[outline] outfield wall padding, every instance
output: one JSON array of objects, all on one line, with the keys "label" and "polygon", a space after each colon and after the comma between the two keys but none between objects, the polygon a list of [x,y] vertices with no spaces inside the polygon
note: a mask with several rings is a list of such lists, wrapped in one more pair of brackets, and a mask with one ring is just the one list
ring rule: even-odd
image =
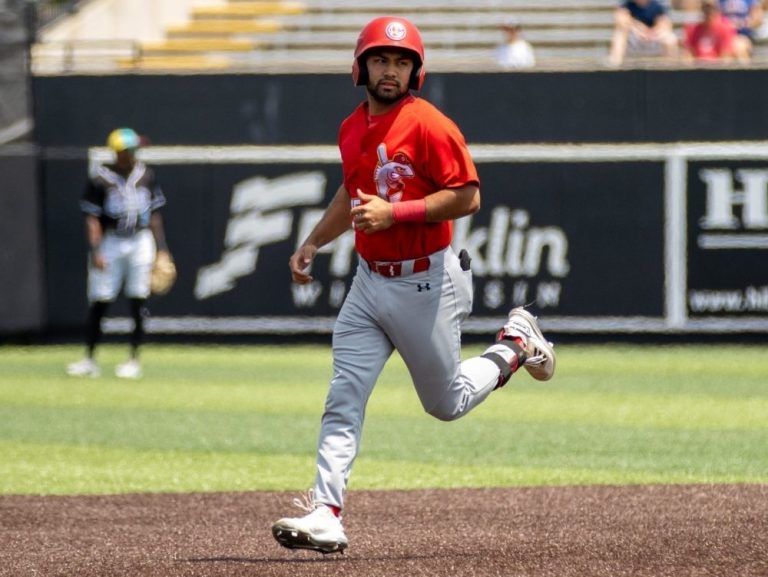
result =
[{"label": "outfield wall padding", "polygon": [[45,317],[44,278],[41,209],[37,186],[37,153],[33,146],[0,146],[0,333],[38,332],[44,329]]},{"label": "outfield wall padding", "polygon": [[[768,84],[763,70],[634,71],[495,74],[430,74],[424,94],[458,121],[474,153],[482,181],[483,205],[480,213],[457,224],[456,246],[470,248],[475,276],[475,306],[467,333],[491,331],[512,305],[531,304],[550,330],[574,333],[768,333],[768,149],[765,144]],[[133,126],[154,144],[144,150],[146,160],[154,164],[169,201],[165,214],[168,238],[181,274],[171,294],[153,299],[150,331],[166,333],[224,333],[329,332],[356,265],[350,236],[345,236],[317,258],[316,284],[301,288],[291,285],[286,261],[335,190],[341,177],[335,140],[339,122],[364,96],[345,75],[146,75],[43,77],[34,80],[38,140],[42,147],[41,186],[44,203],[47,320],[52,331],[78,329],[85,316],[85,243],[77,203],[89,164],[109,158],[102,146],[106,134],[115,126]],[[115,306],[108,331],[128,331],[124,304]]]}]

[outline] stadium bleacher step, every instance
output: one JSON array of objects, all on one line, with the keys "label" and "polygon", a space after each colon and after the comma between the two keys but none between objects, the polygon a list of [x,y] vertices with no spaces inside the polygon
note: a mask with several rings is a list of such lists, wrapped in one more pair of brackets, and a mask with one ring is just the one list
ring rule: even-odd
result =
[{"label": "stadium bleacher step", "polygon": [[233,63],[231,59],[206,55],[160,56],[146,55],[133,58],[129,57],[117,59],[118,65],[121,69],[126,70],[130,69],[137,70],[159,70],[163,71],[174,70],[184,71],[193,70],[222,70],[231,68]]},{"label": "stadium bleacher step", "polygon": [[[174,68],[183,67],[208,69],[227,65],[243,69],[270,70],[275,68],[297,70],[317,64],[325,69],[344,70],[349,67],[350,52],[362,27],[374,16],[385,13],[410,17],[421,29],[429,56],[430,70],[470,70],[473,58],[483,70],[497,70],[492,51],[502,40],[501,23],[513,16],[521,22],[524,36],[534,46],[538,69],[570,63],[576,66],[602,66],[608,51],[613,29],[617,0],[390,0],[385,9],[378,4],[353,0],[206,0],[192,3],[185,21],[167,26],[164,41],[144,42],[134,41],[138,47],[133,58],[121,59],[119,67],[135,66],[144,61],[149,69],[159,68],[165,63]],[[678,34],[684,24],[698,18],[698,12],[671,11]],[[61,50],[60,61],[72,53],[83,59],[75,49]],[[96,58],[111,58],[95,54],[97,46],[87,46]],[[768,44],[757,46],[756,57],[763,46],[768,52]]]},{"label": "stadium bleacher step", "polygon": [[167,27],[166,31],[169,38],[215,36],[224,38],[233,35],[254,35],[277,32],[284,29],[281,23],[275,20],[236,20],[214,19],[212,20],[193,20],[185,24]]},{"label": "stadium bleacher step", "polygon": [[270,16],[281,15],[300,14],[306,11],[306,5],[301,2],[259,2],[251,1],[235,2],[231,1],[227,3],[219,5],[205,5],[193,7],[191,13],[192,19],[209,18],[248,18],[260,16]]},{"label": "stadium bleacher step", "polygon": [[142,55],[163,55],[185,53],[207,53],[230,52],[246,52],[251,51],[257,48],[256,42],[249,40],[219,39],[169,39],[169,40],[158,42],[149,42],[141,44],[141,51]]}]

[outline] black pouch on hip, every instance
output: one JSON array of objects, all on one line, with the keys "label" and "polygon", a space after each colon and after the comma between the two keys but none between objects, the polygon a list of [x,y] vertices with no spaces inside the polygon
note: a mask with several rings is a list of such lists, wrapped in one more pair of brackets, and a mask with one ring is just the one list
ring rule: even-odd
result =
[{"label": "black pouch on hip", "polygon": [[461,268],[464,272],[470,270],[471,259],[466,249],[461,249],[458,256],[460,263]]}]

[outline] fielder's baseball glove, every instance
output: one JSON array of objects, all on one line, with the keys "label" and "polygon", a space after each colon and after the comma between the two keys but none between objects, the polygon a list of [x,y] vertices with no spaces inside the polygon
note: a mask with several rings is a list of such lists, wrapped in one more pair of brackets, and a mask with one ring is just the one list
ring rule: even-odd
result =
[{"label": "fielder's baseball glove", "polygon": [[168,251],[158,251],[151,273],[150,284],[152,294],[157,295],[163,295],[170,291],[176,280],[177,276],[177,272],[175,264],[171,255]]}]

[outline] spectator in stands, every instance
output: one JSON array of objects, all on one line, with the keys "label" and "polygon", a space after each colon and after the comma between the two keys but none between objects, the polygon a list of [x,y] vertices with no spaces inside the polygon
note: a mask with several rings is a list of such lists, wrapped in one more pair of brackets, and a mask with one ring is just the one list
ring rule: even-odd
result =
[{"label": "spectator in stands", "polygon": [[762,0],[719,0],[720,12],[729,19],[736,29],[737,35],[734,41],[734,52],[737,59],[743,63],[750,61],[757,33],[763,21],[763,11]]},{"label": "spectator in stands", "polygon": [[683,46],[683,57],[688,62],[716,62],[731,61],[735,55],[735,47],[736,29],[730,21],[722,15],[717,0],[701,0],[701,21],[695,24],[686,25]]},{"label": "spectator in stands", "polygon": [[522,35],[522,26],[519,20],[513,17],[508,19],[501,25],[501,29],[504,35],[504,41],[497,47],[495,57],[498,64],[506,69],[510,69],[529,68],[535,66],[535,57],[533,47]]},{"label": "spectator in stands", "polygon": [[676,57],[678,52],[678,41],[673,29],[673,25],[666,6],[659,0],[628,0],[622,2],[614,14],[614,31],[607,63],[612,66],[619,66],[623,63],[628,47],[639,52],[651,54],[662,54],[669,58]]}]

